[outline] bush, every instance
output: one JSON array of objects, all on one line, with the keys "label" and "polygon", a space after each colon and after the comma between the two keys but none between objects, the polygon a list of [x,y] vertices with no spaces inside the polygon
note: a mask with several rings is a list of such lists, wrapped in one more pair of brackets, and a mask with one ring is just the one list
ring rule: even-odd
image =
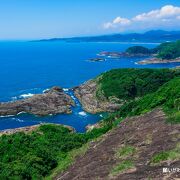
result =
[{"label": "bush", "polygon": [[143,96],[149,93],[155,92],[160,86],[177,76],[180,75],[180,71],[176,71],[168,69],[116,69],[108,72],[104,73],[98,82],[99,86],[99,91],[103,92],[106,98],[113,96],[123,100],[128,100]]},{"label": "bush", "polygon": [[136,54],[134,55],[138,54],[136,55],[140,54],[149,55],[150,54],[150,50],[148,48],[141,46],[132,46],[134,47],[130,47],[125,51],[130,54]]}]

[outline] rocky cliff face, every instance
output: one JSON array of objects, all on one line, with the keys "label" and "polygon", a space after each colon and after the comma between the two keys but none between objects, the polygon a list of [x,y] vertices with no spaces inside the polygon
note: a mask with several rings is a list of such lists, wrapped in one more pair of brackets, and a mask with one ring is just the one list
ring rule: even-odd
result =
[{"label": "rocky cliff face", "polygon": [[[99,141],[92,142],[89,149],[86,154],[77,158],[75,162],[70,166],[68,170],[56,177],[55,179],[72,180],[85,180],[83,179],[94,180],[96,179],[103,180],[115,179],[120,180],[131,180],[138,179],[136,180],[154,179],[161,180],[165,179],[169,180],[179,178],[179,172],[176,170],[180,167],[179,148],[178,142],[180,141],[179,131],[180,133],[180,125],[174,124],[167,124],[165,115],[161,110],[158,109],[139,117],[128,118],[118,125],[119,126],[103,136]],[[171,170],[163,173],[163,168],[168,168],[165,170]],[[173,172],[172,168],[176,168]]]},{"label": "rocky cliff face", "polygon": [[90,80],[79,86],[74,88],[74,92],[76,97],[78,98],[82,105],[84,110],[91,113],[108,112],[113,112],[115,111],[119,108],[120,104],[112,102],[111,102],[101,95],[101,98],[97,98],[96,94],[98,86],[96,80]]},{"label": "rocky cliff face", "polygon": [[59,87],[54,87],[42,94],[38,94],[26,99],[22,100],[14,101],[15,102],[0,103],[0,114],[1,116],[12,115],[16,115],[21,112],[22,112],[28,113],[36,115],[41,116],[52,114],[65,113],[71,113],[71,111],[70,107],[74,105],[74,103],[71,97],[63,92],[63,90]]}]

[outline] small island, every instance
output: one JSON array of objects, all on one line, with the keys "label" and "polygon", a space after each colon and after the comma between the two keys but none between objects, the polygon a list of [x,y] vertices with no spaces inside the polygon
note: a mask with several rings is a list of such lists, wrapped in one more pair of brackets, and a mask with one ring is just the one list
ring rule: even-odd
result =
[{"label": "small island", "polygon": [[89,61],[96,62],[106,61],[105,60],[104,58],[92,58],[90,59],[89,60]]},{"label": "small island", "polygon": [[152,57],[141,61],[137,62],[137,64],[151,64],[168,63],[179,63],[180,61],[180,50],[179,52],[180,46],[180,40],[179,40],[175,42],[168,42],[160,44],[160,45],[153,49],[149,49],[149,50],[152,54]]},{"label": "small island", "polygon": [[[112,52],[104,51],[97,54],[99,56],[105,57],[108,58],[117,58],[127,57],[125,58],[134,57],[142,57],[147,58],[141,61],[136,62],[136,64],[150,64],[169,63],[179,63],[180,61],[180,50],[179,52],[180,46],[180,40],[179,40],[175,42],[169,42],[163,43],[159,45],[155,48],[150,49],[142,46],[133,46],[128,48],[123,52]],[[96,60],[100,61],[98,60],[102,58],[93,58]]]},{"label": "small island", "polygon": [[99,56],[110,58],[115,58],[119,59],[117,58],[128,57],[142,57],[151,56],[152,54],[150,50],[149,49],[142,46],[132,46],[134,47],[130,47],[124,52],[114,52],[104,51],[97,54]]}]

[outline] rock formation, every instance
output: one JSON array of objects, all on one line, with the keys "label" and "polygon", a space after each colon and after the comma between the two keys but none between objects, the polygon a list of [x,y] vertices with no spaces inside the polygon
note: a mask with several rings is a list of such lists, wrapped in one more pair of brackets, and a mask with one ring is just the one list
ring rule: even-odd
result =
[{"label": "rock formation", "polygon": [[74,102],[71,97],[63,92],[62,88],[58,87],[54,87],[49,90],[46,91],[42,94],[38,94],[26,99],[14,101],[15,102],[0,103],[0,116],[15,115],[16,115],[19,113],[23,112],[36,115],[41,116],[52,114],[65,113],[71,113],[71,106],[75,105],[74,104]]},{"label": "rock formation", "polygon": [[[77,157],[74,163],[71,164],[69,168],[55,177],[54,179],[57,180],[63,179],[64,180],[75,180],[79,179],[86,180],[84,179],[93,180],[97,179],[104,180],[109,179],[118,180],[135,180],[133,179],[142,180],[149,179],[158,180],[165,179],[169,180],[174,179],[178,179],[179,177],[178,167],[180,167],[180,163],[179,156],[177,156],[179,149],[177,146],[177,142],[179,142],[180,138],[179,134],[180,126],[176,124],[168,124],[166,121],[166,117],[164,113],[160,110],[156,109],[156,110],[141,116],[129,118],[120,123],[118,127],[106,134],[97,141],[91,142],[90,146],[86,153],[81,156]],[[158,163],[153,163],[152,159],[160,153],[165,152],[172,152],[176,153],[176,157],[167,160],[163,160]],[[163,174],[163,168],[166,168],[172,171]],[[171,170],[176,167],[176,171]],[[112,170],[116,169],[116,171]]]},{"label": "rock formation", "polygon": [[120,104],[112,102],[111,102],[104,97],[98,98],[96,97],[97,87],[98,89],[96,80],[90,80],[79,86],[74,88],[74,92],[76,97],[78,98],[82,105],[84,110],[91,113],[107,112],[111,112],[115,111],[119,108]]}]

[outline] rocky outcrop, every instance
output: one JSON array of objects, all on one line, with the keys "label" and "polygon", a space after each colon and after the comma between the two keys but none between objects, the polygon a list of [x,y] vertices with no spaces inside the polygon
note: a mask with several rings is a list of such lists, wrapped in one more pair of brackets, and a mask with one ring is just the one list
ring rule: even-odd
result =
[{"label": "rocky outcrop", "polygon": [[74,104],[74,102],[71,97],[63,92],[62,88],[58,87],[54,87],[49,90],[46,91],[42,94],[38,94],[26,99],[14,101],[15,102],[0,103],[0,116],[15,115],[22,112],[28,113],[36,115],[41,116],[52,114],[65,113],[71,113],[71,106],[75,105]]},{"label": "rocky outcrop", "polygon": [[100,56],[112,58],[117,58],[128,57],[126,58],[133,57],[141,57],[150,56],[150,54],[136,53],[121,52],[113,52],[103,51],[105,52],[101,52],[98,54],[96,55]]},{"label": "rocky outcrop", "polygon": [[22,132],[27,133],[29,133],[38,129],[40,126],[45,125],[51,125],[62,126],[69,129],[70,131],[75,132],[77,131],[73,128],[73,127],[65,125],[58,124],[46,123],[41,123],[41,124],[24,127],[11,129],[8,129],[0,131],[0,136],[3,135],[10,135],[16,133]]},{"label": "rocky outcrop", "polygon": [[84,110],[90,113],[94,113],[105,112],[113,112],[117,110],[120,106],[122,104],[116,103],[106,99],[102,94],[100,98],[99,96],[98,99],[96,95],[98,88],[97,81],[95,80],[90,80],[79,86],[74,88],[74,93],[77,98],[78,98],[82,105]]},{"label": "rocky outcrop", "polygon": [[[110,179],[125,180],[142,180],[149,179],[158,180],[165,179],[169,180],[179,178],[179,174],[178,170],[180,166],[180,162],[178,152],[179,154],[179,149],[177,147],[177,143],[180,142],[180,138],[179,134],[180,130],[180,125],[174,124],[167,124],[165,114],[161,110],[158,109],[139,117],[128,118],[121,123],[120,123],[118,127],[106,134],[97,141],[91,142],[90,148],[88,149],[86,153],[81,156],[77,157],[76,161],[64,172],[53,178],[57,180],[63,179],[61,180],[86,180],[84,179],[93,180],[97,179],[102,180]],[[153,157],[157,156],[158,154],[163,152],[175,152],[176,156],[173,153],[173,158],[168,158],[168,160],[163,159],[159,162],[154,164],[152,162]],[[163,168],[165,168],[172,171],[169,172],[167,171],[163,173]],[[171,150],[176,149],[176,152]],[[171,169],[176,168],[176,171]],[[115,174],[113,169],[116,169]]]},{"label": "rocky outcrop", "polygon": [[179,63],[180,62],[180,58],[172,59],[162,59],[154,57],[153,58],[149,58],[141,61],[138,61],[137,64],[145,65],[146,64],[159,64],[174,63]]}]

